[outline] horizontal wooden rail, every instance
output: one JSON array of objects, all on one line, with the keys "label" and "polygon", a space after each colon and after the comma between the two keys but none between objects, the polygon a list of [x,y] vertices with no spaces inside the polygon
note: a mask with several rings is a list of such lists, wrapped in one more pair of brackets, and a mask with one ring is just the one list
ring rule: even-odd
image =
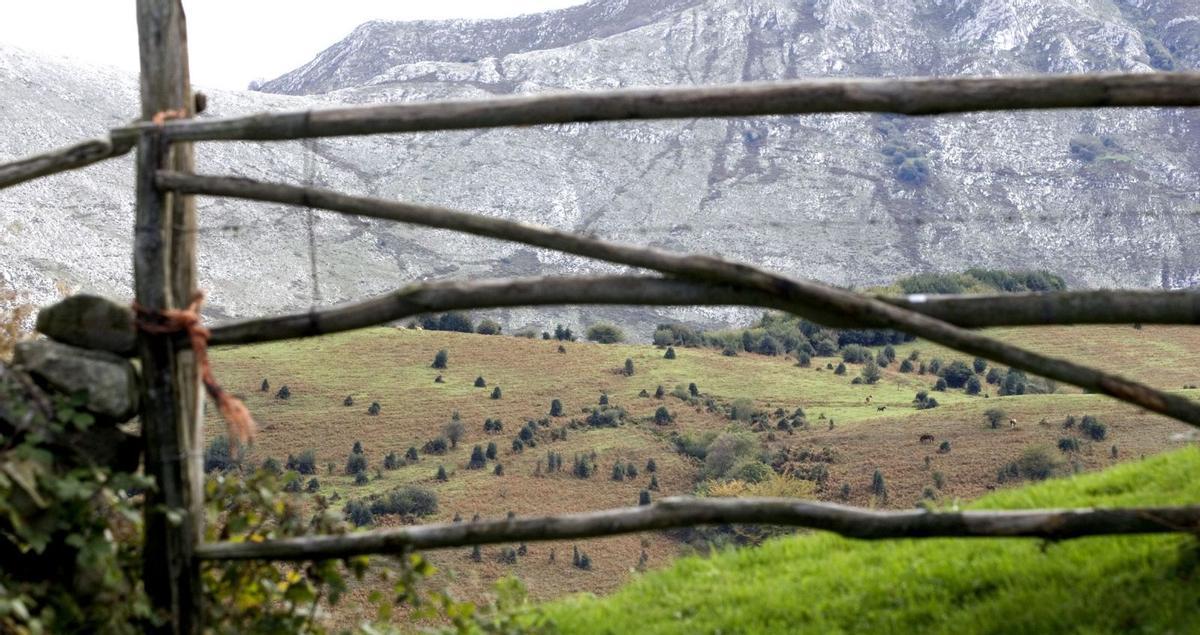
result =
[{"label": "horizontal wooden rail", "polygon": [[165,133],[172,141],[234,140],[268,140],[605,121],[810,114],[815,113],[872,112],[926,115],[980,111],[1106,107],[1200,107],[1200,72],[1159,73],[891,79],[800,80],[693,87],[664,87],[551,93],[490,99],[362,106],[252,115],[234,118],[166,122]]},{"label": "horizontal wooden rail", "polygon": [[400,527],[340,535],[300,537],[257,542],[229,542],[202,544],[196,548],[196,557],[206,560],[273,560],[304,561],[487,544],[580,539],[713,524],[755,524],[800,527],[827,531],[858,539],[939,538],[1035,538],[1058,540],[1104,535],[1196,532],[1200,529],[1200,506],[1141,508],[931,512],[926,510],[880,511],[796,499],[766,498],[676,498],[668,498],[647,506],[551,516]]},{"label": "horizontal wooden rail", "polygon": [[[572,277],[541,277],[461,281],[455,280],[418,283],[362,301],[299,313],[226,323],[212,328],[211,346],[236,345],[309,337],[380,325],[423,314],[447,311],[525,306],[567,305],[750,306],[788,311],[837,328],[857,328],[870,326],[862,322],[852,323],[837,316],[814,315],[810,307],[786,301],[779,296],[723,284],[636,275]],[[918,300],[879,296],[880,300],[966,327],[1062,324],[1128,324],[1133,323],[1194,324],[1200,321],[1200,293],[1171,291],[1087,291],[979,296],[932,296]]]},{"label": "horizontal wooden rail", "polygon": [[1200,428],[1200,405],[1180,395],[1169,394],[1146,385],[1066,360],[1044,356],[887,302],[814,281],[794,279],[745,264],[709,256],[677,254],[657,249],[625,245],[529,224],[441,208],[346,195],[327,190],[259,182],[248,179],[199,176],[162,171],[156,180],[160,188],[186,193],[225,196],[303,206],[446,229],[492,238],[502,239],[651,270],[698,281],[726,284],[777,296],[800,314],[814,317],[823,315],[880,328],[896,329],[980,357],[1035,374],[1102,393]]},{"label": "horizontal wooden rail", "polygon": [[83,167],[128,153],[136,143],[136,135],[125,134],[109,139],[94,139],[42,154],[28,157],[0,165],[0,189],[38,178]]}]

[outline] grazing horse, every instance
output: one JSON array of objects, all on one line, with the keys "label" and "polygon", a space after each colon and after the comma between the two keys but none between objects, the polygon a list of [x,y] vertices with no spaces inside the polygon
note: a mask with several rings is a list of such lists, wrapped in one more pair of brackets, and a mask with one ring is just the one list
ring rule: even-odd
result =
[{"label": "grazing horse", "polygon": [[885,405],[881,405],[877,407],[877,411],[882,411],[886,410],[887,406]]},{"label": "grazing horse", "polygon": [[922,434],[919,439],[921,444],[929,444],[934,443],[935,439],[934,435],[930,434]]},{"label": "grazing horse", "polygon": [[1015,429],[1017,426],[1017,422],[1015,419],[1011,418],[1009,420],[1010,429]]}]

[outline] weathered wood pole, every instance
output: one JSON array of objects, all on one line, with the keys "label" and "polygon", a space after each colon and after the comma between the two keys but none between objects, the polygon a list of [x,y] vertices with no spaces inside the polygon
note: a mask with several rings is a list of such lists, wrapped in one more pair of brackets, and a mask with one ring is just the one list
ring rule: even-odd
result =
[{"label": "weathered wood pole", "polygon": [[[146,472],[158,485],[145,501],[144,587],[164,623],[147,627],[148,632],[179,634],[201,632],[201,592],[198,563],[193,555],[203,526],[202,485],[199,458],[201,438],[197,373],[191,352],[178,346],[175,337],[139,332],[139,347],[142,366],[142,419]],[[136,300],[148,311],[186,307],[195,289],[195,208],[191,196],[161,192],[155,182],[155,171],[166,167],[188,173],[195,169],[190,144],[166,144],[157,129],[142,133],[138,143],[134,268]],[[158,112],[174,111],[183,117],[192,113],[185,16],[180,0],[137,0],[141,73],[142,119],[151,121]]]}]

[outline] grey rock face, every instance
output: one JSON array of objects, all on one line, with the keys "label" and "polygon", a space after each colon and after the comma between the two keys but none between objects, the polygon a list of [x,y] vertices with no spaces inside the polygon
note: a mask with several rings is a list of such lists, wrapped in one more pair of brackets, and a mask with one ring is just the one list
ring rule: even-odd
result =
[{"label": "grey rock face", "polygon": [[68,395],[84,392],[87,397],[84,407],[90,412],[116,422],[128,421],[136,414],[138,406],[137,375],[130,362],[114,354],[78,348],[47,340],[38,340],[19,343],[13,360],[17,367],[58,392]]},{"label": "grey rock face", "polygon": [[37,331],[56,341],[87,349],[106,351],[124,356],[130,356],[136,352],[136,331],[134,327],[134,316],[131,308],[98,296],[80,294],[69,297],[58,303],[40,310],[37,317]]},{"label": "grey rock face", "polygon": [[[921,271],[953,271],[973,266],[1050,269],[1077,287],[1188,287],[1200,279],[1200,117],[1196,111],[1145,109],[977,114],[923,119],[854,115],[576,125],[262,144],[218,142],[197,147],[199,171],[312,184],[348,192],[443,205],[673,250],[717,253],[797,276],[844,285],[873,285]],[[368,23],[301,68],[261,87],[295,95],[210,91],[210,117],[355,103],[474,98],[552,90],[817,77],[1058,73],[1200,69],[1200,6],[1190,0],[915,0],[907,3],[866,0],[605,0],[561,12],[484,22]],[[56,282],[111,297],[128,298],[133,192],[129,159],[0,192],[0,286],[30,290],[45,302]],[[432,278],[598,273],[624,270],[556,253],[444,232],[316,213],[320,302],[347,301]],[[304,210],[223,200],[201,199],[200,284],[210,291],[209,318],[304,310],[313,304]],[[136,82],[109,70],[83,69],[0,47],[0,160],[96,134],[136,112]],[[568,308],[498,312],[507,329],[616,320],[643,337],[663,315],[709,325],[744,319],[748,311],[720,309],[652,310]]]}]

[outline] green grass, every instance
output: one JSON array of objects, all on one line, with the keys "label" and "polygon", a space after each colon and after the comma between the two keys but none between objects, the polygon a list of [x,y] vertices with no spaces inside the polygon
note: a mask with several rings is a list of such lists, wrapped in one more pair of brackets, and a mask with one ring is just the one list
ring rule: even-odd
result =
[{"label": "green grass", "polygon": [[[864,542],[823,534],[776,539],[758,547],[682,559],[667,569],[643,576],[606,599],[578,595],[547,606],[545,610],[565,633],[1200,633],[1200,571],[1196,538],[1182,535],[1087,538],[1054,544],[1030,540],[912,540]],[[1193,447],[1095,473],[993,494],[970,506],[977,508],[1006,508],[1183,504],[1200,500],[1200,450]]]}]

